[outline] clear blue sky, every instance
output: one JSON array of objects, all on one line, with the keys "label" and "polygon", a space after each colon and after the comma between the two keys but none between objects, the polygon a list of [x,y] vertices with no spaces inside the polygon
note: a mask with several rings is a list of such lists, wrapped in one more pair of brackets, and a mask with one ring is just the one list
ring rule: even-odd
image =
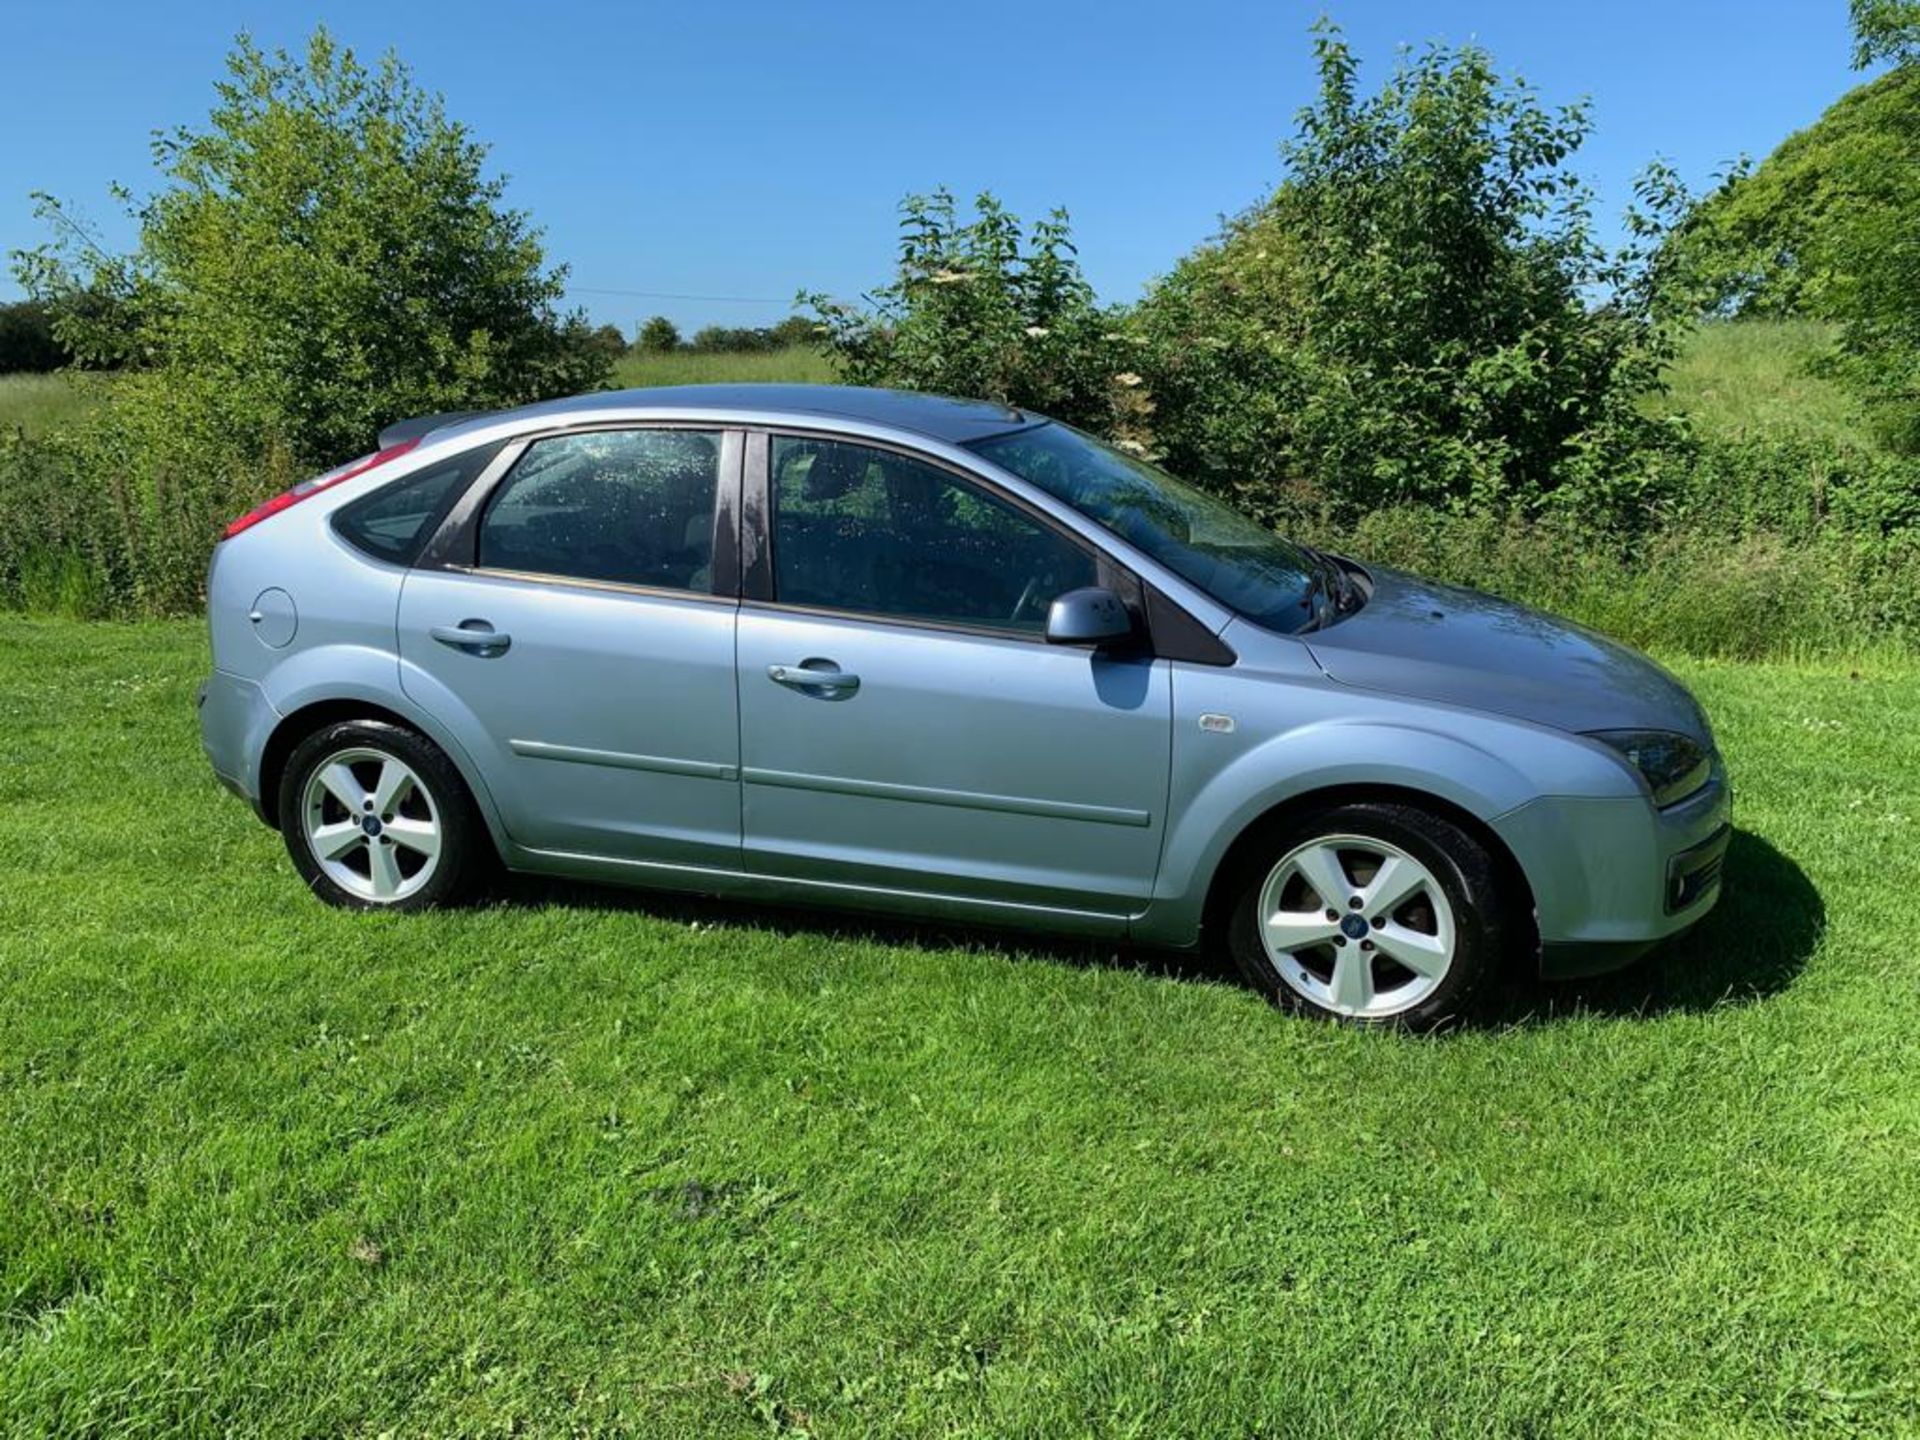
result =
[{"label": "clear blue sky", "polygon": [[[777,320],[802,285],[852,297],[888,274],[899,197],[943,183],[964,196],[988,186],[1025,217],[1058,202],[1070,209],[1086,270],[1105,298],[1126,299],[1279,177],[1276,147],[1314,83],[1307,27],[1324,9],[1342,24],[1376,80],[1402,43],[1477,41],[1556,102],[1590,96],[1598,129],[1582,161],[1610,216],[1627,201],[1632,174],[1658,153],[1700,183],[1742,151],[1761,156],[1851,85],[1845,0],[1321,0],[1231,4],[1207,0],[920,4],[907,0],[542,4],[247,0],[18,3],[0,25],[6,82],[0,94],[0,251],[39,241],[27,192],[46,189],[74,202],[117,243],[130,237],[105,192],[109,181],[148,184],[150,130],[204,119],[225,49],[243,27],[267,45],[295,45],[321,21],[366,56],[394,47],[492,149],[515,203],[532,211],[592,315],[625,326],[657,310],[691,326]],[[749,298],[748,303],[614,296],[613,289]]]}]

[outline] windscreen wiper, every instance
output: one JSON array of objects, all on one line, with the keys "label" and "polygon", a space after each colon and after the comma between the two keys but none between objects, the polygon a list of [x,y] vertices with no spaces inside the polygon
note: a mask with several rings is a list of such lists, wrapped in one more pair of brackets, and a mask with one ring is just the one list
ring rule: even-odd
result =
[{"label": "windscreen wiper", "polygon": [[[1335,616],[1350,613],[1360,608],[1364,597],[1344,567],[1334,557],[1315,547],[1302,545],[1302,549],[1314,563],[1314,572],[1309,578],[1308,601],[1310,605],[1316,595],[1324,595]],[[1321,628],[1330,617],[1316,606],[1313,618],[1305,628],[1309,630]]]}]

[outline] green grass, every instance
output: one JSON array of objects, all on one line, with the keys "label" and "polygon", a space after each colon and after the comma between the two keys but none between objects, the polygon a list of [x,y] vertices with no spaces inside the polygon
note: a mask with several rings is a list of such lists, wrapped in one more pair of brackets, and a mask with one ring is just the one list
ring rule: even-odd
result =
[{"label": "green grass", "polygon": [[616,364],[615,384],[624,387],[728,382],[831,382],[834,378],[831,362],[817,352],[804,346],[768,353],[706,353],[687,350],[662,354],[629,355]]},{"label": "green grass", "polygon": [[77,418],[98,403],[100,393],[97,382],[91,377],[80,379],[65,373],[47,374],[0,374],[0,429],[19,427],[31,435],[42,435]]},{"label": "green grass", "polygon": [[1868,446],[1875,444],[1861,400],[1837,382],[1814,373],[1815,363],[1833,344],[1835,327],[1814,321],[1741,321],[1702,325],[1690,335],[1668,377],[1670,392],[1661,403],[1664,409],[1689,413],[1703,433],[1730,438],[1759,434],[1802,433],[1810,437]]},{"label": "green grass", "polygon": [[96,626],[0,619],[0,1434],[54,1434],[1249,1435],[1860,1435],[1920,1431],[1920,845],[1920,668],[1682,664],[1718,722],[1741,793],[1727,899],[1701,932],[1645,970],[1569,992],[1526,987],[1480,1025],[1426,1040],[1290,1021],[1203,966],[531,884],[491,908],[419,917],[348,916],[306,898],[274,837],[214,785],[197,751],[190,693],[206,661],[198,625]]}]

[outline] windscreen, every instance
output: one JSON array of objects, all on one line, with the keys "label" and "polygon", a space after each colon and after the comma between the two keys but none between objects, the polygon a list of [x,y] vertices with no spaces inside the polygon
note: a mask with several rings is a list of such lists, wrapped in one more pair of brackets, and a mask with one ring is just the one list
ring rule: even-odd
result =
[{"label": "windscreen", "polygon": [[972,443],[971,450],[1043,490],[1143,552],[1226,607],[1265,627],[1293,633],[1310,623],[1315,613],[1310,580],[1316,565],[1302,549],[1267,530],[1219,500],[1139,460],[1057,421]]}]

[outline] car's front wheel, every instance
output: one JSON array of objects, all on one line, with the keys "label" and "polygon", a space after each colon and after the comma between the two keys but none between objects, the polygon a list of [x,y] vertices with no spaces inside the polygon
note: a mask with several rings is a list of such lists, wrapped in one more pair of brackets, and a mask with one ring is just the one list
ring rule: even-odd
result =
[{"label": "car's front wheel", "polygon": [[1447,817],[1407,804],[1369,802],[1338,805],[1282,819],[1253,836],[1234,875],[1226,943],[1249,982],[1287,1008],[1355,1023],[1428,1029],[1460,1015],[1481,983],[1497,969],[1507,942],[1506,904],[1496,867],[1483,844]]},{"label": "car's front wheel", "polygon": [[415,731],[382,721],[358,720],[327,725],[296,746],[283,774],[278,799],[280,826],[293,862],[317,897],[342,907],[417,910],[454,902],[469,894],[483,877],[490,842],[459,772],[436,746]]}]

